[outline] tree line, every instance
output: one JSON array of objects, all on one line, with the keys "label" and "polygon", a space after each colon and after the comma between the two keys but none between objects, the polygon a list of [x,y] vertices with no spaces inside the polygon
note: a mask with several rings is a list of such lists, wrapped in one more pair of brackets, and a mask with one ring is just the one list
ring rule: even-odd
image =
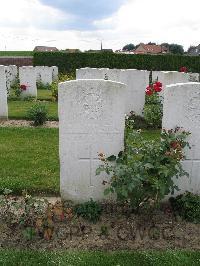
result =
[{"label": "tree line", "polygon": [[[169,52],[173,54],[182,55],[184,54],[184,49],[182,45],[176,44],[162,43],[161,46],[163,46],[169,49]],[[130,44],[126,44],[122,49],[124,51],[131,51],[137,49],[137,46],[138,48],[140,44],[135,45],[131,43]],[[148,45],[156,45],[156,43],[154,42],[149,42]]]}]

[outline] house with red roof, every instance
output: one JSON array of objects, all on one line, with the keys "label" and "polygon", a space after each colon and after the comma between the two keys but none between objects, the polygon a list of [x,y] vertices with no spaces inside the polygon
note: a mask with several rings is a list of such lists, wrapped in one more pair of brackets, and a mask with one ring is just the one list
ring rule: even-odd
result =
[{"label": "house with red roof", "polygon": [[169,49],[166,47],[161,45],[149,44],[140,43],[138,47],[135,49],[134,53],[137,54],[153,54],[151,55],[164,54],[169,53]]}]

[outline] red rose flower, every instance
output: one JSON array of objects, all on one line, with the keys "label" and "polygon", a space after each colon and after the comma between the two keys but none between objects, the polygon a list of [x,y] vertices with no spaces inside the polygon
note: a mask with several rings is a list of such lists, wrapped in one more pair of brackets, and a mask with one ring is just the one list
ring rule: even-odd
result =
[{"label": "red rose flower", "polygon": [[146,95],[150,96],[151,94],[152,96],[153,92],[151,89],[146,89],[145,94],[146,92]]},{"label": "red rose flower", "polygon": [[158,92],[162,91],[162,87],[160,87],[155,84],[154,83],[154,88],[155,92]]},{"label": "red rose flower", "polygon": [[158,81],[154,83],[156,84],[155,85],[159,87],[162,87],[162,83]]},{"label": "red rose flower", "polygon": [[146,87],[146,90],[151,90],[153,87],[150,85]]},{"label": "red rose flower", "polygon": [[23,84],[21,86],[20,84],[20,89],[24,91],[27,89],[27,86]]},{"label": "red rose flower", "polygon": [[184,67],[181,67],[179,71],[185,73],[187,72],[187,68],[183,66]]}]

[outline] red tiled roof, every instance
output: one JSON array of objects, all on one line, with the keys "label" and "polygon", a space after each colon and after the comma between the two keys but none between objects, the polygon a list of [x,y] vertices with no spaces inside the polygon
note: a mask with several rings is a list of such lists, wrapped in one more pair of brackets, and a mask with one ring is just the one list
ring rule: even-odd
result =
[{"label": "red tiled roof", "polygon": [[161,53],[162,51],[162,49],[160,45],[150,45],[146,44],[148,45],[143,45],[143,47],[147,52],[154,53]]},{"label": "red tiled roof", "polygon": [[[142,46],[144,50],[148,53],[151,53],[151,54],[159,54],[159,53],[166,52],[168,51],[166,47],[159,45],[144,44],[142,43],[139,45]],[[138,47],[135,52],[137,52],[137,53],[144,53],[141,51],[138,48],[140,47]],[[139,51],[137,51],[137,49],[138,49]]]}]

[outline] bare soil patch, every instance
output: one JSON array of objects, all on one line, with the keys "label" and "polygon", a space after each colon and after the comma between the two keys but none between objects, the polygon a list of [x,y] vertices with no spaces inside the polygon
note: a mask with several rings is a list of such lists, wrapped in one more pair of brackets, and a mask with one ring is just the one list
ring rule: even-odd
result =
[{"label": "bare soil patch", "polygon": [[89,222],[82,218],[75,215],[69,216],[67,211],[69,207],[64,208],[64,215],[61,219],[57,216],[53,214],[53,224],[51,230],[51,237],[46,239],[38,232],[32,240],[28,240],[24,237],[23,226],[16,224],[5,223],[4,219],[0,215],[0,248],[18,248],[23,249],[27,247],[34,250],[42,249],[43,250],[58,250],[62,249],[75,250],[151,250],[180,249],[200,250],[200,225],[186,222],[176,215],[167,207],[149,214],[135,214],[126,209],[107,204],[103,206],[103,213],[99,221],[95,224]]}]

